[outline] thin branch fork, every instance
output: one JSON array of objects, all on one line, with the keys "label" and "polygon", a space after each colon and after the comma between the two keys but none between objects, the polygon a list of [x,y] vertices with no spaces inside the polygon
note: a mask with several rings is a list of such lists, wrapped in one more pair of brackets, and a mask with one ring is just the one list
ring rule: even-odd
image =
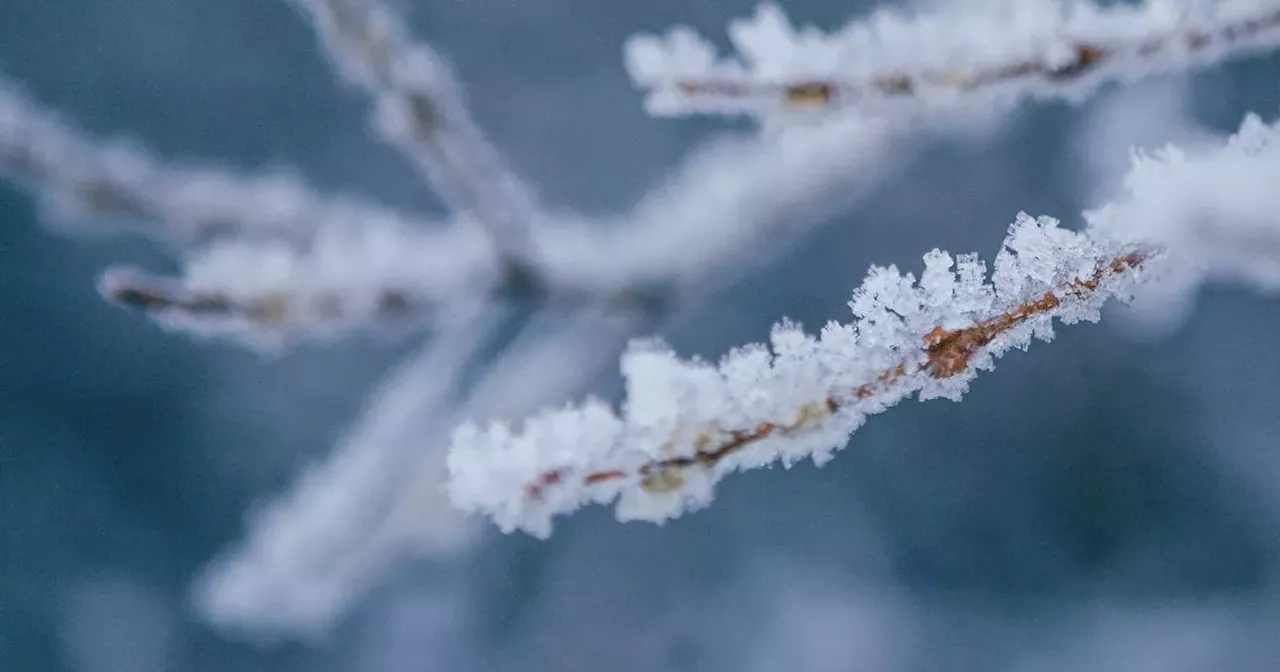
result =
[{"label": "thin branch fork", "polygon": [[459,214],[466,214],[489,234],[506,263],[524,272],[537,268],[530,229],[542,216],[534,190],[516,173],[476,123],[467,108],[462,90],[444,59],[426,43],[413,41],[398,14],[379,0],[292,0],[314,27],[333,65],[346,79],[372,96],[376,105],[373,125],[386,141],[412,161],[441,198]]},{"label": "thin branch fork", "polygon": [[1051,63],[1042,59],[1026,60],[980,70],[944,70],[914,74],[890,73],[857,82],[818,79],[772,82],[679,78],[670,85],[690,98],[707,97],[734,99],[774,99],[791,108],[822,108],[844,101],[855,101],[871,97],[904,98],[919,94],[922,89],[948,89],[964,92],[1023,81],[1039,80],[1053,84],[1068,83],[1098,72],[1108,65],[1125,61],[1144,61],[1179,47],[1191,54],[1204,53],[1211,47],[1258,39],[1266,34],[1280,31],[1280,9],[1265,14],[1221,25],[1212,30],[1192,29],[1153,37],[1136,44],[1081,41],[1070,46],[1074,57],[1066,62]]},{"label": "thin branch fork", "polygon": [[[880,374],[875,380],[847,390],[834,391],[824,399],[801,406],[794,421],[788,424],[765,422],[751,428],[725,431],[717,428],[699,432],[694,439],[695,454],[648,462],[632,472],[621,469],[598,470],[581,476],[581,484],[586,485],[629,478],[638,478],[642,489],[652,493],[678,490],[684,484],[683,469],[695,466],[710,468],[725,458],[753,444],[777,435],[789,435],[813,428],[841,409],[885,391],[896,382],[910,375],[923,373],[938,379],[950,378],[966,370],[973,356],[1003,333],[1035,316],[1049,313],[1060,305],[1064,296],[1083,296],[1097,289],[1105,278],[1134,271],[1161,253],[1159,249],[1145,248],[1117,257],[1099,267],[1089,277],[1079,277],[1037,298],[1026,300],[1008,311],[964,328],[953,330],[936,327],[924,337],[925,361],[917,366],[910,366],[904,362]],[[572,478],[564,469],[545,472],[536,482],[526,487],[525,496],[531,500],[539,499],[545,490]],[[726,439],[717,443],[714,437],[727,435]]]}]

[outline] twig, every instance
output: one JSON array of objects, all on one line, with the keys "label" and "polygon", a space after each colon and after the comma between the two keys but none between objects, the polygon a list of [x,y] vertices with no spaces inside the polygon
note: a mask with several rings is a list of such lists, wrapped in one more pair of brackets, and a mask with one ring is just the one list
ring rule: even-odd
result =
[{"label": "twig", "polygon": [[734,351],[717,366],[681,361],[665,349],[634,348],[621,360],[628,398],[621,414],[596,401],[534,415],[517,429],[504,423],[463,426],[455,436],[450,459],[450,492],[458,507],[491,515],[503,530],[523,529],[541,537],[550,533],[552,517],[590,501],[607,502],[619,497],[618,518],[660,521],[710,501],[714,484],[731,471],[758,467],[780,459],[788,463],[807,457],[823,463],[866,418],[910,396],[959,398],[979,371],[992,368],[995,356],[1052,335],[1052,317],[1067,323],[1096,319],[1106,298],[1127,293],[1134,273],[1160,252],[1058,228],[1056,220],[1018,215],[988,283],[984,265],[972,254],[954,260],[937,249],[925,257],[925,270],[918,281],[891,268],[873,268],[850,304],[857,318],[849,325],[831,323],[817,340],[788,323],[774,329],[773,354],[758,344]]},{"label": "twig", "polygon": [[0,174],[41,195],[59,219],[76,221],[90,232],[109,232],[108,224],[182,246],[201,244],[217,238],[274,239],[304,244],[317,229],[337,223],[355,227],[367,222],[392,222],[401,227],[431,226],[381,207],[346,198],[320,195],[291,174],[282,172],[256,177],[244,177],[227,170],[210,167],[170,165],[157,160],[135,143],[122,140],[107,142],[89,138],[0,75]]},{"label": "twig", "polygon": [[[666,38],[668,44],[645,35],[629,44],[632,75],[638,85],[651,90],[650,110],[657,114],[754,113],[777,109],[853,109],[882,114],[908,105],[966,99],[985,92],[1014,98],[1029,95],[1072,97],[1107,80],[1130,78],[1159,71],[1208,64],[1229,56],[1275,47],[1280,41],[1280,8],[1273,2],[1261,2],[1246,12],[1236,6],[1230,14],[1206,17],[1185,16],[1172,27],[1157,23],[1142,30],[1143,24],[1158,21],[1152,8],[1095,8],[1078,5],[1060,5],[1043,10],[1060,14],[1056,32],[1045,31],[1042,44],[1030,43],[1030,35],[1019,35],[1020,25],[994,16],[983,39],[1027,42],[1021,50],[1011,47],[1007,59],[957,67],[926,61],[913,66],[907,43],[914,27],[917,51],[934,54],[943,49],[932,41],[978,39],[962,33],[973,25],[957,26],[956,34],[938,33],[939,25],[913,26],[910,19],[900,20],[891,46],[878,47],[876,23],[848,27],[830,36],[790,35],[789,40],[809,46],[819,42],[829,51],[846,49],[876,63],[868,67],[856,56],[844,56],[820,74],[800,74],[805,65],[785,66],[787,55],[751,52],[753,72],[731,62],[680,66],[681,45],[701,38],[676,31]],[[737,26],[735,42],[746,42],[755,31],[791,33],[784,16],[775,5],[762,5],[754,24]],[[901,62],[875,54],[877,49],[885,53],[904,51]],[[1072,21],[1087,9],[1088,18],[1075,27]],[[989,51],[989,44],[972,48],[977,54]],[[938,17],[920,17],[917,21],[939,22]],[[772,69],[765,71],[758,59],[766,59]],[[958,52],[953,60],[966,61],[966,53]],[[843,74],[840,69],[859,71],[857,75]],[[1038,23],[1028,29],[1044,30]]]},{"label": "twig", "polygon": [[390,143],[409,157],[428,179],[441,197],[460,215],[471,218],[490,235],[506,262],[532,270],[538,264],[529,229],[543,217],[530,187],[514,173],[469,115],[459,86],[442,57],[425,43],[411,41],[400,17],[378,0],[291,0],[315,26],[334,65],[348,81],[374,96],[377,107],[375,126]]}]

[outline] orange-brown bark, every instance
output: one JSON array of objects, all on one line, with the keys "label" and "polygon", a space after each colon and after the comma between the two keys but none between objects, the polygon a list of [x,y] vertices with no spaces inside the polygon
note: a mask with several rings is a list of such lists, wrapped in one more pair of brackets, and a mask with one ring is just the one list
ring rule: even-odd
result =
[{"label": "orange-brown bark", "polygon": [[[924,372],[937,379],[949,378],[966,370],[973,355],[1003,333],[1033,317],[1050,313],[1061,304],[1060,294],[1073,293],[1079,295],[1096,290],[1107,275],[1118,275],[1135,269],[1153,256],[1153,251],[1137,251],[1114,259],[1098,268],[1088,277],[1075,279],[1056,290],[1028,300],[1005,312],[962,329],[950,330],[937,327],[924,336],[926,361],[917,367],[908,367],[905,362],[883,372],[873,381],[863,384],[844,394],[835,391],[815,405],[829,415],[848,405],[872,396],[908,374]],[[580,477],[584,485],[638,476],[645,490],[658,491],[673,489],[672,483],[683,483],[672,473],[696,465],[710,467],[726,457],[769,437],[803,429],[812,418],[812,413],[803,409],[792,424],[765,422],[749,429],[729,430],[725,439],[708,447],[700,447],[691,455],[651,461],[632,473],[619,469],[592,472]],[[546,472],[538,481],[526,488],[526,497],[537,498],[548,487],[561,483],[569,475],[562,470]]]}]

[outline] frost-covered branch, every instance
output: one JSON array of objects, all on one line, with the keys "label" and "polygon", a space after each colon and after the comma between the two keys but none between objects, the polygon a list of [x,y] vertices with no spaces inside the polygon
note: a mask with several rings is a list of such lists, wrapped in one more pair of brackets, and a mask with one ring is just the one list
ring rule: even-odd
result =
[{"label": "frost-covered branch", "polygon": [[485,229],[508,262],[531,267],[536,265],[529,228],[541,217],[533,190],[516,175],[470,117],[459,86],[442,57],[427,44],[412,40],[399,16],[379,0],[290,0],[315,26],[334,65],[348,82],[366,91],[376,100],[375,126],[388,141],[411,158],[441,196],[458,214],[467,216]]},{"label": "frost-covered branch", "polygon": [[1161,280],[1192,289],[1208,278],[1242,282],[1270,291],[1280,289],[1280,189],[1280,121],[1268,125],[1255,115],[1249,115],[1224,149],[1201,156],[1191,155],[1171,145],[1153,154],[1134,154],[1132,170],[1125,179],[1120,199],[1086,214],[1092,228],[1117,238],[1159,244],[1167,251]]},{"label": "frost-covered branch", "polygon": [[1100,6],[1083,0],[1016,0],[1002,3],[959,3],[935,12],[912,14],[885,8],[829,34],[809,26],[797,32],[778,5],[762,4],[753,18],[731,22],[728,33],[738,56],[718,58],[714,45],[687,27],[677,27],[662,36],[641,34],[626,43],[626,62],[634,84],[649,91],[646,108],[654,115],[723,114],[768,115],[791,109],[855,109],[865,114],[893,114],[962,103],[979,107],[1030,97],[1079,99],[1103,82],[1135,79],[1161,72],[1181,70],[1280,46],[1280,3],[1275,0],[1225,0],[1203,3],[1151,0],[1139,5]]},{"label": "frost-covered branch", "polygon": [[[1261,235],[1272,241],[1280,234],[1280,211],[1273,188],[1279,175],[1280,123],[1268,127],[1252,116],[1225,148],[1192,160],[1169,149],[1155,163],[1140,159],[1128,182],[1125,200],[1087,215],[1092,226],[1078,233],[1059,228],[1056,220],[1020,215],[1011,227],[988,283],[985,266],[974,256],[930,252],[919,280],[894,268],[873,268],[849,304],[856,316],[852,324],[829,323],[817,339],[785,321],[772,333],[772,349],[756,344],[732,352],[719,365],[682,361],[668,350],[651,345],[634,346],[621,360],[628,396],[621,414],[596,401],[536,415],[517,428],[505,423],[459,428],[450,457],[450,493],[457,506],[491,516],[505,530],[522,529],[543,537],[550,533],[552,517],[591,502],[618,502],[618,518],[660,521],[709,503],[715,483],[733,471],[810,458],[822,465],[871,414],[880,412],[908,397],[959,399],[977,373],[992,368],[995,359],[1012,348],[1025,349],[1034,338],[1052,339],[1052,322],[1094,321],[1107,298],[1128,296],[1136,281],[1162,275],[1188,260],[1275,282],[1280,260],[1255,251],[1252,265],[1236,268]],[[1206,239],[1203,221],[1215,223]]]},{"label": "frost-covered branch", "polygon": [[134,143],[122,140],[103,142],[89,137],[22,92],[19,87],[0,76],[0,174],[36,193],[52,211],[57,220],[75,222],[86,232],[97,233],[120,229],[136,232],[173,244],[190,245],[218,238],[272,239],[305,242],[314,230],[339,223],[350,226],[373,220],[397,222],[396,226],[407,227],[419,224],[384,208],[352,200],[319,195],[293,176],[282,172],[255,178],[207,167],[165,165]]},{"label": "frost-covered branch", "polygon": [[[314,21],[339,70],[378,98],[383,121],[399,119],[418,131],[399,137],[409,151],[462,211],[452,227],[427,229],[396,213],[343,200],[318,198],[292,179],[242,180],[214,172],[164,168],[137,150],[95,146],[14,92],[0,97],[7,121],[2,169],[94,219],[140,219],[166,222],[165,231],[191,241],[220,236],[236,239],[187,254],[179,278],[155,278],[130,269],[110,271],[101,286],[110,298],[146,310],[166,324],[203,334],[228,335],[257,345],[339,333],[358,327],[421,323],[453,302],[482,296],[539,301],[659,303],[688,288],[704,288],[729,265],[762,248],[778,248],[851,184],[867,185],[899,163],[906,153],[890,151],[911,128],[901,119],[843,116],[819,126],[801,126],[767,138],[723,142],[699,151],[625,215],[606,222],[546,216],[470,120],[451,76],[431,48],[410,40],[399,18],[376,0],[291,0]],[[761,45],[802,44],[818,35],[794,36],[773,9],[765,8],[751,26],[734,28],[744,52],[773,53]],[[1081,9],[1066,26],[1102,24],[1118,34],[1123,17],[1146,17],[1136,25],[1184,25],[1189,18],[1147,10],[1096,10],[1104,21]],[[1213,15],[1242,44],[1269,24],[1245,21],[1239,2]],[[1036,20],[1043,5],[1007,16],[1032,26],[1066,21],[1064,10]],[[425,117],[400,114],[425,106],[439,112],[433,126],[412,126]],[[458,230],[477,220],[489,235],[488,248],[477,237]],[[986,26],[992,16],[980,15],[969,23]],[[935,25],[937,16],[904,24]],[[906,47],[893,53],[923,58]]]},{"label": "frost-covered branch", "polygon": [[[367,219],[355,225],[335,224],[315,230],[304,246],[273,240],[223,240],[191,251],[182,258],[180,277],[156,276],[131,267],[108,268],[99,285],[107,300],[145,312],[163,326],[202,337],[228,338],[252,347],[272,350],[295,342],[337,337],[357,330],[419,328],[478,303],[520,304],[523,308],[554,306],[593,306],[622,310],[660,311],[678,286],[675,264],[695,261],[690,256],[655,257],[663,265],[654,270],[639,265],[644,243],[661,244],[646,237],[613,236],[597,227],[578,229],[561,224],[542,229],[545,250],[555,250],[547,276],[528,276],[502,263],[488,236],[474,226],[405,227],[395,220]],[[707,252],[706,246],[696,247],[698,233],[668,231],[667,237],[682,235],[690,242],[686,255]],[[722,247],[741,240],[741,236],[716,243]],[[715,262],[715,255],[708,254],[703,269]]]},{"label": "frost-covered branch", "polygon": [[248,537],[205,569],[194,590],[195,605],[206,618],[221,627],[266,633],[299,632],[314,636],[324,631],[352,600],[363,593],[395,563],[405,558],[404,547],[414,538],[428,540],[440,554],[465,547],[474,530],[469,521],[444,507],[422,507],[410,525],[390,513],[405,489],[403,482],[421,461],[441,462],[440,451],[413,450],[413,441],[454,420],[450,402],[468,365],[502,322],[497,310],[485,309],[450,324],[419,353],[387,376],[368,400],[363,416],[345,435],[325,461],[309,468],[291,490],[252,518]]},{"label": "frost-covered branch", "polygon": [[132,268],[110,268],[99,283],[104,296],[118,303],[145,311],[165,325],[205,336],[231,337],[256,346],[276,346],[298,338],[331,336],[356,328],[420,323],[460,304],[498,296],[511,297],[528,290],[509,269],[502,269],[492,242],[462,219],[450,224],[418,220],[383,207],[315,193],[296,178],[283,173],[253,179],[210,168],[164,165],[131,142],[92,140],[0,78],[0,174],[34,191],[53,211],[55,219],[75,222],[84,230],[98,234],[120,230],[144,234],[178,248],[180,277],[160,277]]},{"label": "frost-covered branch", "polygon": [[606,222],[566,216],[544,223],[533,232],[543,262],[537,274],[513,274],[477,227],[405,227],[395,220],[366,219],[357,226],[331,225],[316,230],[309,245],[300,247],[269,241],[223,241],[186,255],[180,278],[155,278],[128,268],[109,272],[101,286],[107,298],[147,311],[167,326],[205,336],[229,337],[257,346],[272,346],[304,338],[326,337],[373,326],[418,325],[456,303],[485,299],[532,304],[564,303],[646,306],[653,310],[739,277],[744,260],[766,249],[781,249],[836,200],[848,199],[886,177],[912,155],[908,148],[896,145],[907,127],[870,120],[844,119],[819,127],[801,128],[769,140],[735,138],[713,143],[695,152],[627,213]]},{"label": "frost-covered branch", "polygon": [[471,424],[458,429],[450,459],[450,493],[458,507],[490,515],[505,530],[522,529],[542,537],[551,533],[551,517],[590,502],[618,502],[618,518],[661,521],[710,502],[713,485],[730,472],[807,458],[823,464],[867,418],[912,395],[958,399],[978,372],[992,368],[993,360],[1011,348],[1025,348],[1035,336],[1048,341],[1053,317],[1068,323],[1097,319],[1099,306],[1109,297],[1123,293],[1147,254],[1059,228],[1055,220],[1019,215],[998,258],[992,282],[986,282],[984,265],[973,255],[952,256],[936,250],[928,255],[919,281],[892,268],[874,268],[850,303],[857,320],[848,326],[831,322],[817,339],[784,322],[772,334],[772,350],[756,344],[733,352],[718,366],[678,360],[669,350],[651,346],[634,346],[622,359],[628,401],[620,416],[599,401],[533,416],[518,431],[502,423],[483,428]]},{"label": "frost-covered branch", "polygon": [[[754,19],[732,23],[730,33],[741,58],[717,60],[713,46],[687,29],[675,28],[665,37],[637,36],[626,46],[628,68],[639,85],[657,87],[650,101],[668,100],[677,77],[692,72],[735,73],[746,81],[769,81],[792,74],[841,73],[867,78],[883,70],[927,75],[937,68],[970,65],[1017,77],[1007,83],[984,76],[962,87],[954,71],[938,87],[914,87],[915,95],[900,99],[862,96],[816,124],[795,124],[793,117],[780,118],[763,138],[712,145],[694,154],[614,226],[550,227],[543,245],[551,274],[575,283],[699,286],[746,252],[774,249],[794,235],[839,193],[846,195],[890,174],[909,157],[920,115],[900,114],[935,104],[964,103],[970,109],[989,110],[994,97],[1010,101],[1026,94],[1087,96],[1108,79],[1129,79],[1280,44],[1280,3],[1275,0],[1232,1],[1195,13],[1186,2],[1100,8],[1086,4],[1035,0],[1018,2],[966,3],[947,12],[909,16],[883,11],[829,35],[812,28],[793,30],[776,5],[762,5]],[[1195,47],[1179,58],[1168,39],[1196,34]],[[1126,43],[1145,44],[1139,65],[1125,65]],[[1059,63],[1052,74],[1040,67],[1004,63],[1012,54],[1034,63]],[[1074,53],[1086,53],[1088,66],[1069,67],[1055,60]],[[1073,47],[1085,37],[1110,49],[1105,55]],[[752,110],[764,112],[774,103],[757,99],[748,102]],[[1034,74],[1053,85],[1036,86]],[[815,102],[802,96],[792,103]]]},{"label": "frost-covered branch", "polygon": [[667,174],[629,210],[604,222],[564,220],[538,230],[549,280],[554,286],[594,287],[599,294],[622,292],[637,288],[661,287],[678,293],[693,288],[706,289],[720,279],[740,277],[731,269],[747,258],[782,248],[835,203],[851,201],[890,176],[913,156],[912,146],[904,140],[910,126],[874,119],[841,119],[819,126],[798,127],[771,138],[730,138],[705,144]]},{"label": "frost-covered branch", "polygon": [[296,339],[334,336],[353,329],[396,325],[415,326],[453,308],[494,298],[503,288],[498,260],[485,236],[473,227],[404,227],[396,220],[370,220],[326,226],[314,231],[305,247],[280,241],[222,240],[186,255],[181,278],[159,278],[131,268],[110,269],[100,282],[103,295],[116,302],[143,310],[165,325],[201,336],[230,337],[258,347],[274,347]]}]

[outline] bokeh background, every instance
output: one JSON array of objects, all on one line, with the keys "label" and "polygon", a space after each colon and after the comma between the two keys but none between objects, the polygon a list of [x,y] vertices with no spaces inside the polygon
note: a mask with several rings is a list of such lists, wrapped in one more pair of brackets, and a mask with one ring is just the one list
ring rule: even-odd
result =
[{"label": "bokeh background", "polygon": [[[272,358],[170,334],[98,300],[93,281],[105,264],[125,260],[163,271],[169,262],[144,242],[66,236],[42,223],[28,194],[0,182],[0,669],[17,672],[551,670],[1261,670],[1280,664],[1280,347],[1280,303],[1245,289],[1218,286],[1203,291],[1186,320],[1154,326],[1113,310],[1101,325],[1062,329],[1056,342],[1009,356],[961,402],[909,403],[873,419],[828,467],[761,470],[725,481],[712,508],[663,526],[616,523],[605,510],[588,510],[562,522],[549,542],[489,533],[475,552],[454,563],[418,563],[394,576],[322,642],[265,642],[208,629],[189,608],[188,582],[204,562],[243,534],[245,513],[284,489],[301,468],[327,453],[381,373],[420,341],[364,338]],[[426,213],[442,211],[403,159],[368,136],[364,100],[334,84],[308,29],[281,1],[259,0],[12,0],[0,6],[0,69],[96,135],[129,134],[162,155],[255,169],[293,165],[313,183]],[[1280,58],[1273,56],[1102,91],[1085,106],[1028,102],[990,133],[920,135],[902,149],[906,161],[821,225],[706,302],[662,325],[660,334],[682,353],[715,358],[735,344],[762,339],[784,314],[813,327],[848,314],[843,302],[872,262],[914,267],[930,247],[992,255],[1017,211],[1058,215],[1072,225],[1118,183],[1130,145],[1232,130],[1250,109],[1272,119],[1280,108]],[[551,202],[599,214],[622,210],[696,144],[717,133],[749,132],[730,121],[648,119],[621,66],[624,37],[683,21],[718,39],[727,20],[751,11],[751,0],[397,0],[417,31],[453,58],[482,124]],[[794,19],[834,27],[867,3],[809,0],[783,3]],[[597,388],[616,394],[616,373]]]}]

